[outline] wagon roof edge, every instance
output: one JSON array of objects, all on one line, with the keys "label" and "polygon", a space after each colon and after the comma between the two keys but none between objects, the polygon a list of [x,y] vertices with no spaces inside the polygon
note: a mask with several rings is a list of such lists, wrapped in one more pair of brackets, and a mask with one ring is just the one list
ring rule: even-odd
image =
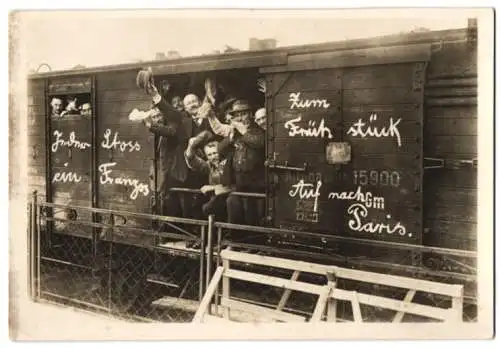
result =
[{"label": "wagon roof edge", "polygon": [[[437,30],[417,33],[402,33],[380,36],[310,44],[290,46],[284,46],[273,49],[234,52],[218,54],[208,54],[174,59],[158,60],[98,66],[80,69],[70,69],[28,74],[28,79],[36,79],[52,77],[73,76],[112,71],[118,71],[137,70],[149,66],[153,68],[156,66],[174,66],[178,64],[210,63],[229,59],[234,60],[246,60],[259,57],[266,58],[308,53],[313,53],[337,50],[346,50],[399,45],[413,45],[411,44],[467,40],[468,28],[460,28],[458,29]],[[270,59],[266,65],[274,65],[278,64],[276,60]],[[220,70],[224,70],[224,65],[221,63]]]}]

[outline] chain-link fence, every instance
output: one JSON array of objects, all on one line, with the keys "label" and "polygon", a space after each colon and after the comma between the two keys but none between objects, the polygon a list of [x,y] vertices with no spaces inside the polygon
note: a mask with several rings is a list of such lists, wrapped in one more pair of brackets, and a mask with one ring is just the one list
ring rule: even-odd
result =
[{"label": "chain-link fence", "polygon": [[205,251],[208,221],[203,221],[92,208],[69,206],[39,201],[34,197],[28,208],[30,218],[29,239],[30,291],[33,299],[51,301],[109,314],[132,321],[190,322],[204,290],[207,259]]},{"label": "chain-link fence", "polygon": [[[36,194],[28,206],[28,215],[30,219],[29,240],[30,289],[33,300],[43,299],[109,314],[132,321],[185,322],[192,320],[216,267],[221,265],[220,252],[227,247],[248,253],[310,262],[465,285],[464,321],[476,321],[475,289],[475,253],[458,250],[454,251],[430,247],[357,240],[347,238],[253,226],[236,225],[214,221],[213,216],[206,220],[196,220],[95,208],[77,207],[37,201]],[[283,289],[235,281],[232,285],[232,295],[247,302],[275,309],[283,300]],[[286,295],[286,310],[301,315],[311,315],[317,298],[305,293],[291,292]],[[405,292],[366,283],[350,282],[339,284],[347,289],[373,294],[382,294],[402,301]],[[383,321],[392,318],[386,311],[367,306],[360,306],[364,321]],[[445,308],[450,304],[438,296],[415,297],[415,301]],[[353,315],[349,306],[338,303],[336,316],[338,321],[350,321]],[[324,277],[300,274],[303,281],[320,284],[325,281]],[[456,271],[458,266],[441,271],[428,266],[440,262],[460,266],[460,272]],[[253,272],[258,265],[240,264],[236,268]],[[293,279],[295,272],[281,270],[283,278]],[[276,274],[277,270],[259,268],[260,273]],[[220,288],[213,304],[219,304]],[[366,255],[375,254],[376,258],[368,259]],[[420,320],[407,315],[406,320]]]}]

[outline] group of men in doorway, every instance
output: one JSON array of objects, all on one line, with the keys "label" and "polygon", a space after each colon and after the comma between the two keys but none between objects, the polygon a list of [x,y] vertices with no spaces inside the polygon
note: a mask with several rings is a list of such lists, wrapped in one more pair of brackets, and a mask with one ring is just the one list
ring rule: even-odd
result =
[{"label": "group of men in doorway", "polygon": [[[205,82],[205,97],[202,101],[197,95],[190,93],[182,97],[168,95],[168,83],[161,85],[159,89],[148,79],[141,81],[138,75],[138,86],[152,97],[153,104],[149,117],[142,121],[148,129],[157,136],[157,154],[156,183],[159,199],[157,212],[165,215],[192,218],[206,218],[210,215],[214,215],[218,221],[226,221],[230,223],[255,225],[259,224],[264,215],[264,202],[262,198],[248,197],[248,193],[265,193],[265,148],[266,112],[264,108],[252,106],[246,100],[225,95],[221,99],[215,80],[208,78]],[[190,193],[181,189],[191,189]]]}]

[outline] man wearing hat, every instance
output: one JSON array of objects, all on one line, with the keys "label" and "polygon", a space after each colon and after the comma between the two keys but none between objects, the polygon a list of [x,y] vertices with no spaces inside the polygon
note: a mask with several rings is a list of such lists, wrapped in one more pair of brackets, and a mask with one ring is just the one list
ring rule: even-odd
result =
[{"label": "man wearing hat", "polygon": [[[264,169],[265,153],[265,135],[264,130],[255,123],[252,117],[252,110],[249,104],[243,100],[238,100],[233,103],[231,108],[228,112],[231,116],[231,128],[229,136],[220,142],[218,149],[221,156],[230,158],[231,176],[235,190],[241,192],[263,192],[264,188],[265,168]],[[247,224],[254,225],[258,222],[257,211],[257,203],[255,198],[248,198],[235,195],[230,195],[227,199],[227,204],[228,222],[239,224]]]},{"label": "man wearing hat", "polygon": [[190,139],[193,135],[192,119],[185,116],[185,114],[168,103],[165,97],[161,95],[153,83],[151,70],[140,71],[137,77],[137,85],[147,94],[152,97],[153,103],[152,114],[161,114],[160,121],[154,122],[150,117],[143,122],[150,131],[160,137],[158,144],[158,168],[157,187],[160,194],[161,208],[161,213],[172,216],[199,217],[197,213],[201,214],[201,205],[198,213],[191,195],[183,195],[169,190],[174,187],[185,187],[200,188],[200,183],[193,183],[198,175],[189,169],[184,158],[184,152]]}]

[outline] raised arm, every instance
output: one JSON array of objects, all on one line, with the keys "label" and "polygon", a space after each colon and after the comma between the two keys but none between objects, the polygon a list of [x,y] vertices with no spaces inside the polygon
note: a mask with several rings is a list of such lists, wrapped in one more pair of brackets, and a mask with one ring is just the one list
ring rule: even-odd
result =
[{"label": "raised arm", "polygon": [[224,137],[228,137],[230,135],[231,131],[231,126],[227,124],[224,124],[218,120],[214,113],[210,113],[207,117],[208,120],[214,134]]},{"label": "raised arm", "polygon": [[208,175],[210,170],[209,167],[208,163],[195,154],[193,150],[187,149],[184,153],[185,160],[188,167],[193,170],[197,172],[199,172]]}]

